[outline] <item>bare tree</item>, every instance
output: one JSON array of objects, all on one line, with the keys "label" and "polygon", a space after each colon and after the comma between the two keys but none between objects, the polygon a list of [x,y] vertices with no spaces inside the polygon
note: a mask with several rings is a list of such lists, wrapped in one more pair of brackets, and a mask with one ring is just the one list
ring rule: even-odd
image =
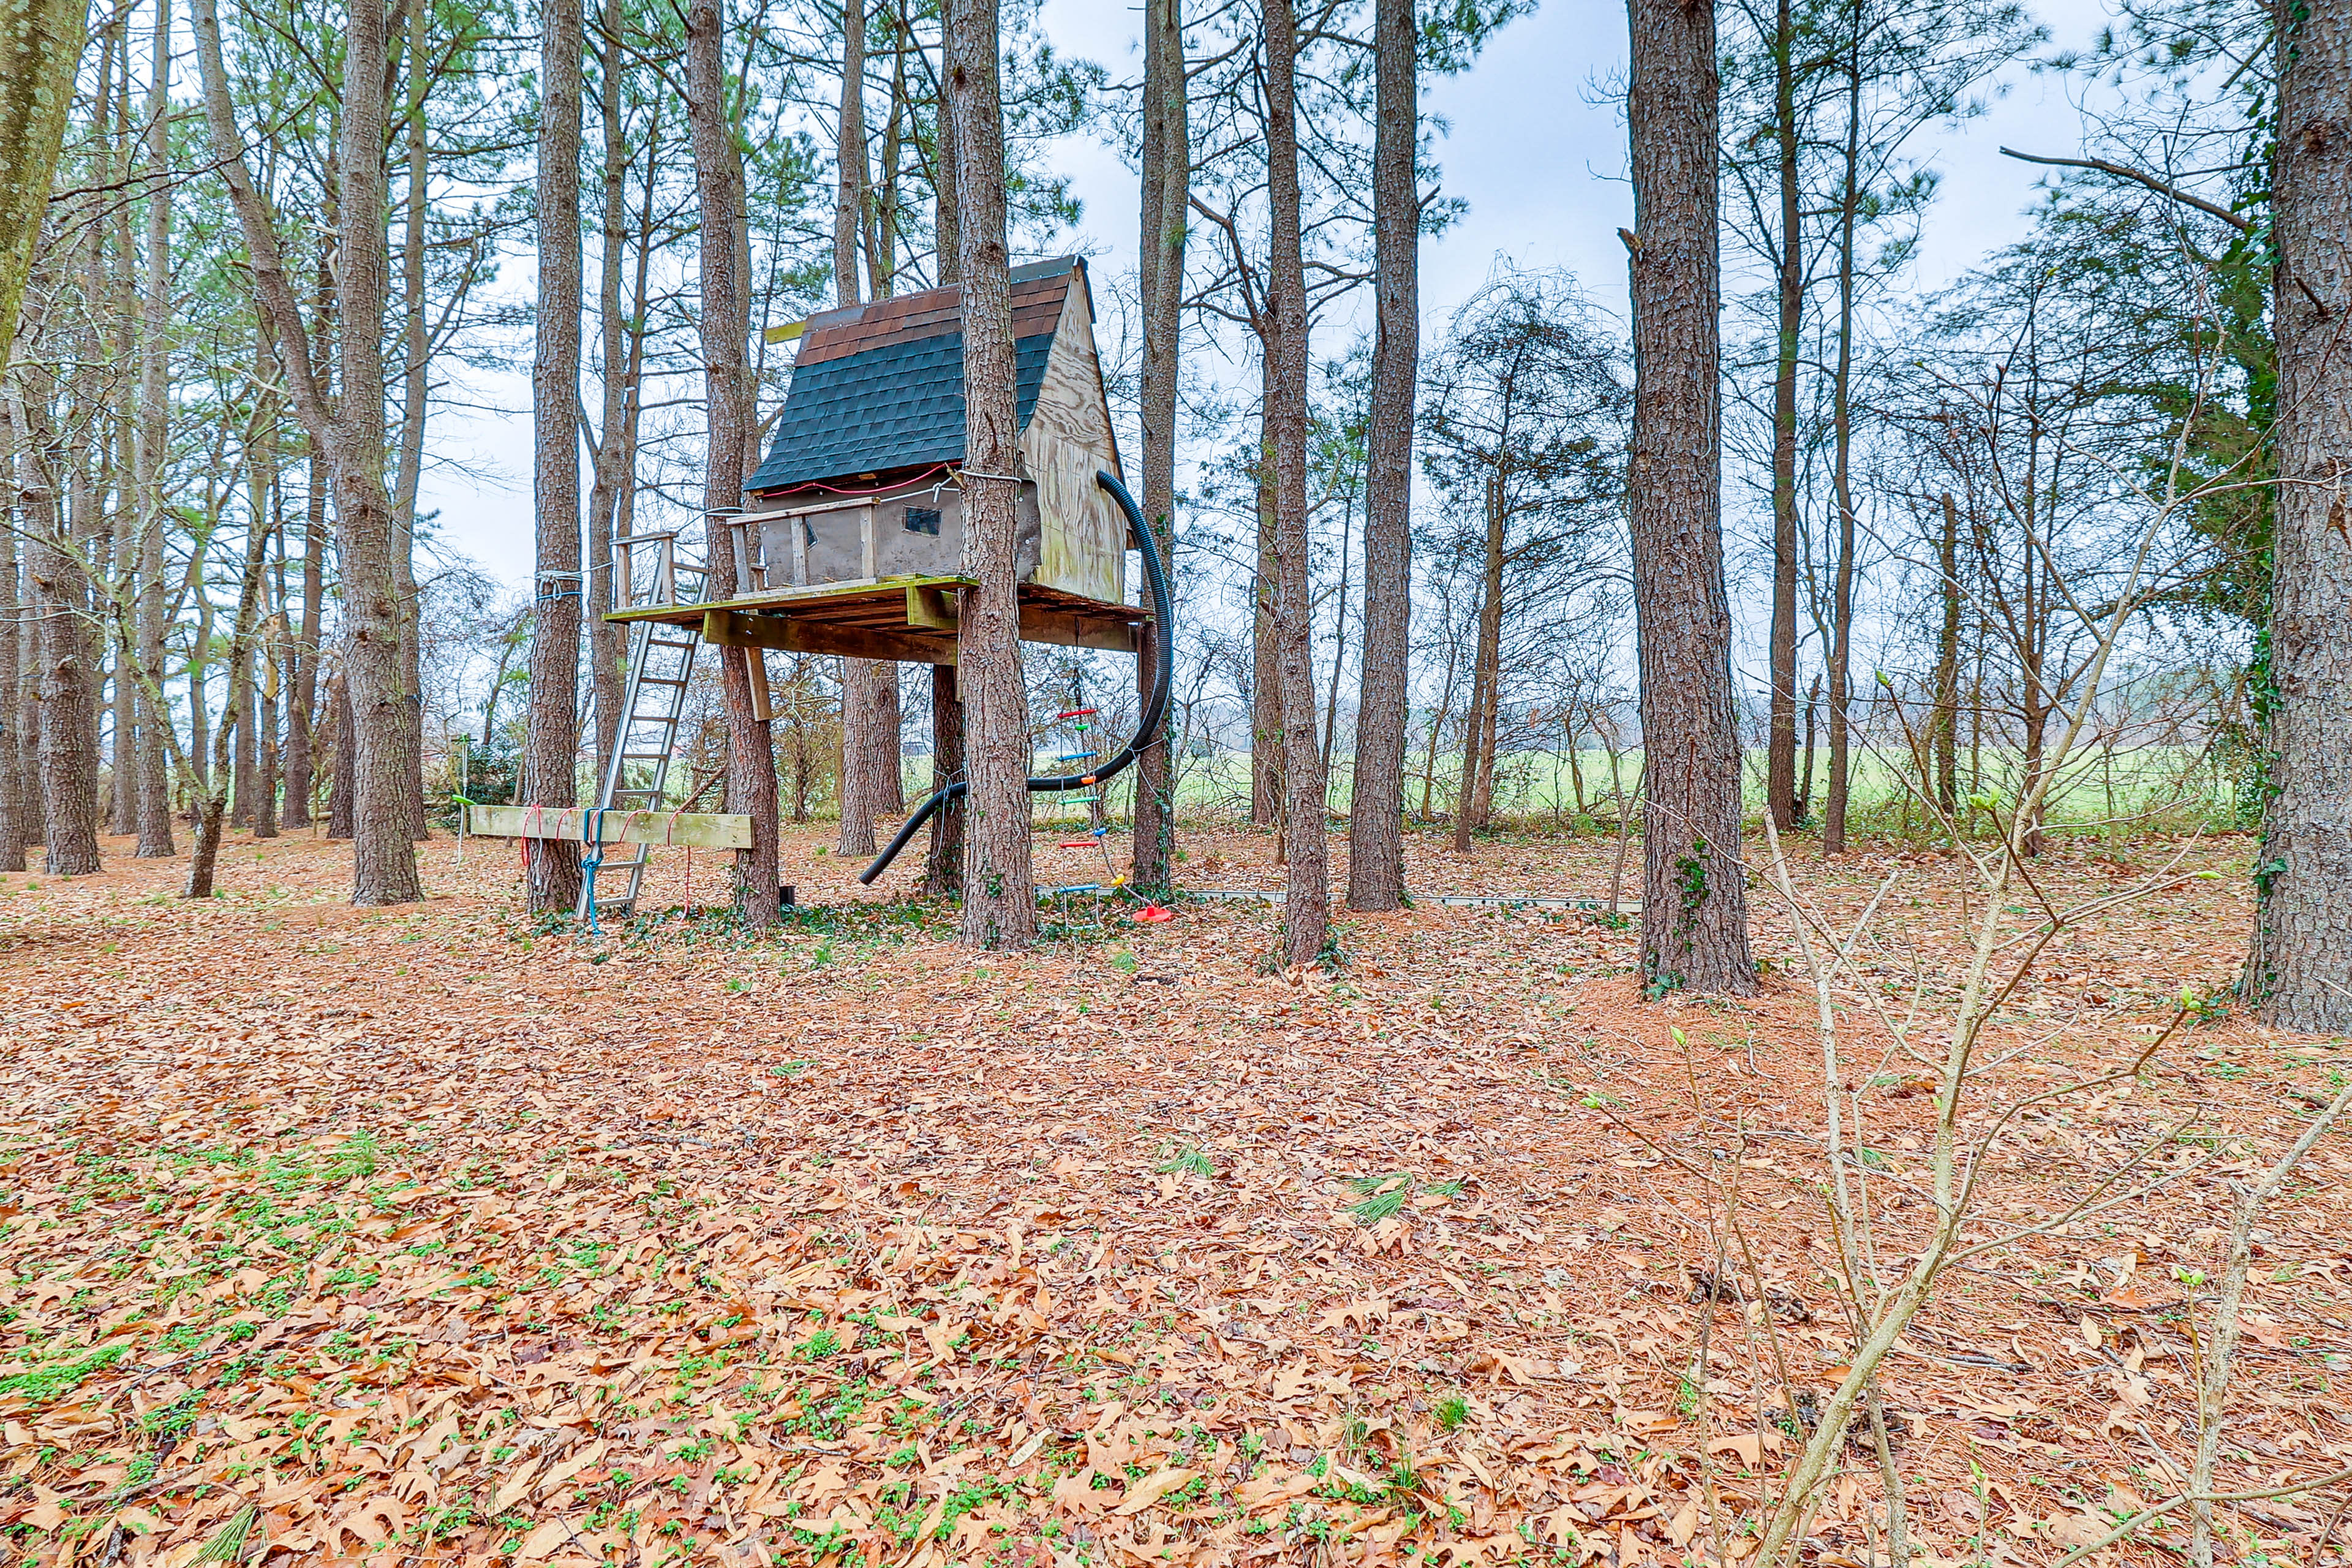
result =
[{"label": "bare tree", "polygon": [[1720,518],[1720,272],[1717,247],[1718,111],[1715,29],[1712,0],[1629,0],[1633,62],[1627,109],[1636,226],[1624,238],[1631,257],[1636,384],[1628,489],[1642,683],[1642,723],[1647,780],[1642,953],[1651,986],[1747,994],[1754,990],[1740,852],[1740,769],[1728,669],[1730,624],[1722,565]]},{"label": "bare tree", "polygon": [[310,339],[280,254],[273,215],[247,170],[223,53],[216,0],[195,0],[194,28],[207,126],[247,253],[255,300],[271,331],[283,380],[306,435],[325,455],[338,491],[335,521],[350,638],[343,657],[352,737],[353,901],[365,906],[405,902],[422,898],[413,844],[413,801],[419,767],[404,697],[403,625],[391,504],[383,484],[385,437],[382,326],[388,285],[383,150],[389,75],[385,12],[382,0],[352,0],[345,35],[343,111],[339,155],[341,236],[337,297],[341,316],[340,394],[331,410],[312,365]]}]

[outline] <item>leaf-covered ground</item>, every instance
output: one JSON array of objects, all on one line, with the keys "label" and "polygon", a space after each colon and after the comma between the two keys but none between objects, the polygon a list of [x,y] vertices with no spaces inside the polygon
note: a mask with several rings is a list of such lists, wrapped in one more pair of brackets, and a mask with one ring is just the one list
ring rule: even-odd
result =
[{"label": "leaf-covered ground", "polygon": [[[1754,1003],[1641,1000],[1629,931],[1580,912],[1438,908],[1341,921],[1339,973],[1266,974],[1272,910],[1192,902],[1161,926],[1066,899],[1036,955],[976,958],[950,944],[940,915],[853,886],[812,831],[786,847],[807,913],[769,940],[741,942],[716,917],[673,917],[585,938],[522,919],[511,845],[425,846],[431,903],[381,912],[346,908],[341,846],[233,839],[219,900],[194,909],[169,896],[184,865],[113,858],[100,879],[0,878],[0,1525],[14,1552],[76,1568],[243,1560],[669,1564],[1737,1561],[1848,1340],[1823,1242],[1818,1044],[1784,923],[1759,904],[1758,948],[1775,972]],[[1885,1389],[1919,1550],[1948,1563],[2046,1563],[2172,1484],[2192,1447],[2193,1304],[2207,1293],[2233,1178],[2288,1143],[2347,1065],[2340,1043],[2276,1037],[2227,1017],[2179,1033],[2137,1081],[2021,1116],[1995,1159],[1978,1232],[2053,1213],[2152,1140],[2151,1171],[2196,1168],[2143,1201],[1982,1256],[1951,1276],[1890,1364]],[[2054,950],[2009,1016],[2019,1053],[1979,1086],[1986,1110],[2137,1051],[2182,993],[2227,985],[2247,913],[2242,842],[2054,853],[2053,893],[2104,897],[2179,863],[2163,889]],[[2352,1461],[2348,1137],[2332,1133],[2264,1223],[2221,1483],[2280,1488]],[[1800,883],[1848,921],[1880,895],[1873,979],[1933,1025],[1967,913],[1952,858],[1859,853],[1829,868],[1799,847]],[[1616,846],[1593,839],[1412,846],[1417,889],[1606,896]],[[1898,1060],[1868,1096],[1883,1262],[1919,1232],[1926,1205],[1906,1196],[1931,1099]],[[2223,1552],[2240,1561],[2333,1561],[2336,1491],[2225,1510]],[[1807,1555],[1837,1568],[1884,1558],[1876,1460],[1856,1451],[1810,1531]],[[1183,876],[1199,887],[1278,887],[1267,839],[1193,835]],[[1093,880],[1102,865],[1045,837],[1040,880]],[[1718,1198],[1736,1173],[1748,1262],[1731,1258]],[[678,904],[690,869],[672,852],[648,905]],[[1853,996],[1843,1016],[1864,1058],[1884,1042]],[[2182,1535],[2154,1531],[2122,1552],[2170,1559]],[[718,868],[696,856],[690,896],[713,899]],[[1744,1281],[1710,1312],[1706,1278]]]}]

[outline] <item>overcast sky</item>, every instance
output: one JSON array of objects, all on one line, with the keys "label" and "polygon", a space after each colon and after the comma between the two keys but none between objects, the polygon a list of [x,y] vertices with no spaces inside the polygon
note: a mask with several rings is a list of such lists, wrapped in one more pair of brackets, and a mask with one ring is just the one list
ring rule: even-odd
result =
[{"label": "overcast sky", "polygon": [[[1467,214],[1423,251],[1423,303],[1427,321],[1439,321],[1505,258],[1520,268],[1558,267],[1576,272],[1594,298],[1622,310],[1624,259],[1615,229],[1632,221],[1622,125],[1612,106],[1593,101],[1592,82],[1622,70],[1626,47],[1623,6],[1590,0],[1549,0],[1493,39],[1471,72],[1433,84],[1427,108],[1448,126],[1436,149],[1446,193],[1466,199]],[[2042,153],[2073,153],[2081,121],[2060,78],[2015,69],[1989,113],[1957,129],[1932,127],[1915,143],[1944,177],[1912,278],[1916,287],[1934,288],[1965,272],[1979,257],[2022,236],[2037,171],[1998,154],[2002,144]],[[442,541],[513,586],[527,590],[530,571],[529,381],[520,374],[477,382],[474,389],[504,411],[436,414],[435,448],[457,462],[426,476],[424,505],[439,510]],[[1110,146],[1075,136],[1054,157],[1085,205],[1082,230],[1099,272],[1133,268],[1137,226],[1135,178]],[[1099,60],[1119,80],[1139,73],[1135,10],[1102,0],[1045,0],[1045,28],[1063,52]],[[2040,8],[2056,47],[2084,45],[2106,17],[2097,0],[2065,0]]]}]

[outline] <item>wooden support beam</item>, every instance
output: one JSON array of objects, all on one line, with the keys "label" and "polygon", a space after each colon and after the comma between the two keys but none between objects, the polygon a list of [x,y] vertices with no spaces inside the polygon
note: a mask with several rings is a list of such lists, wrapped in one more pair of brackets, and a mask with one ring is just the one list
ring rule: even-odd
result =
[{"label": "wooden support beam", "polygon": [[788,647],[783,618],[722,609],[708,609],[703,614],[702,636],[705,641],[716,647],[783,649]]},{"label": "wooden support beam", "polygon": [[1020,636],[1023,641],[1084,647],[1132,654],[1139,651],[1139,637],[1133,625],[1117,623],[1032,605],[1023,605],[1020,609]]},{"label": "wooden support beam", "polygon": [[467,809],[467,832],[478,836],[551,839],[583,843],[593,829],[599,842],[675,846],[715,849],[750,849],[751,820],[748,815],[677,813],[651,810],[599,812],[596,808],[475,805]]},{"label": "wooden support beam", "polygon": [[957,588],[926,584],[912,584],[906,589],[906,618],[909,627],[954,633],[959,630]]},{"label": "wooden support beam", "polygon": [[956,639],[794,619],[787,621],[787,648],[793,651],[831,654],[866,659],[951,666],[959,662]]}]

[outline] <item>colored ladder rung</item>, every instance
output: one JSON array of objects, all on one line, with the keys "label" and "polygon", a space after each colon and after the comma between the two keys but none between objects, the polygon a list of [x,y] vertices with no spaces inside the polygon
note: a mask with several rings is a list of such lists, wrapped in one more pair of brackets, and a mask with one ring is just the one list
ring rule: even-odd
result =
[{"label": "colored ladder rung", "polygon": [[1092,838],[1061,841],[1058,847],[1068,848],[1091,848],[1097,846],[1098,840]]},{"label": "colored ladder rung", "polygon": [[1057,720],[1066,720],[1096,715],[1098,710],[1089,707],[1073,709],[1057,714]]},{"label": "colored ladder rung", "polygon": [[1098,796],[1065,796],[1059,804],[1090,805],[1099,803],[1102,797]]},{"label": "colored ladder rung", "polygon": [[1093,759],[1099,756],[1100,752],[1093,752],[1074,753],[1065,753],[1058,756],[1057,761],[1066,763]]}]

